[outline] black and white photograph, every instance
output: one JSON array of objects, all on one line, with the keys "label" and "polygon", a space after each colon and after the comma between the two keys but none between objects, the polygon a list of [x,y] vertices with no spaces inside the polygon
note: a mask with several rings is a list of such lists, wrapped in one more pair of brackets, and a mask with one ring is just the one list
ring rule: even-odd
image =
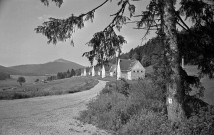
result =
[{"label": "black and white photograph", "polygon": [[0,135],[214,135],[214,0],[0,0]]}]

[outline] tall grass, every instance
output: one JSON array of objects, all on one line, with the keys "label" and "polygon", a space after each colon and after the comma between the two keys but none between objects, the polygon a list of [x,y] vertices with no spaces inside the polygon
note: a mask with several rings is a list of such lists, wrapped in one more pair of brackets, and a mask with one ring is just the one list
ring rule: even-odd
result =
[{"label": "tall grass", "polygon": [[[178,126],[171,125],[171,122],[167,119],[165,102],[163,100],[163,95],[160,90],[156,87],[148,80],[143,80],[128,82],[123,80],[118,82],[117,87],[115,82],[109,82],[96,99],[92,100],[87,106],[87,110],[81,112],[79,119],[84,122],[93,124],[103,129],[107,130],[113,134],[124,135],[160,135],[158,134],[168,135],[187,134],[185,135],[196,134],[209,134],[214,133],[212,127],[214,130],[214,111],[210,110],[205,113],[207,117],[206,119],[198,116],[199,114],[193,114],[193,116],[186,120],[183,124]],[[198,123],[195,126],[194,123]],[[195,130],[199,128],[201,130]]]}]

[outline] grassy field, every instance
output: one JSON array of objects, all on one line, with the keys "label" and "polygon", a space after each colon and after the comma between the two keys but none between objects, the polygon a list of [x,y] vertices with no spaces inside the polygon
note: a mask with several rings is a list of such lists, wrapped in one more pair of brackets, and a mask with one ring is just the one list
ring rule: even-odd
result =
[{"label": "grassy field", "polygon": [[[3,89],[10,89],[11,87],[14,88],[19,87],[19,83],[17,83],[18,76],[19,77],[21,76],[19,75],[11,75],[11,79],[3,80],[0,81],[0,92],[2,88]],[[32,84],[34,83],[36,79],[37,79],[41,80],[39,81],[47,79],[47,76],[22,76],[26,79],[26,83],[23,85],[28,84],[26,85]]]},{"label": "grassy field", "polygon": [[17,78],[17,76],[13,77],[13,79],[11,79],[4,81],[0,81],[0,99],[15,99],[26,98],[42,96],[53,95],[57,95],[69,93],[73,93],[85,90],[87,90],[95,86],[98,82],[97,80],[90,77],[74,77],[65,79],[57,80],[45,83],[40,82],[38,83],[34,83],[35,80],[38,79],[42,80],[46,78],[43,76],[25,76],[26,80],[26,84],[25,82],[22,87],[16,82]]},{"label": "grassy field", "polygon": [[[41,80],[39,81],[47,79],[47,76],[22,76],[26,79],[26,83],[34,83],[36,79],[37,79]],[[20,78],[20,75],[11,75],[11,79],[12,78],[16,80],[18,79],[19,76]]]}]

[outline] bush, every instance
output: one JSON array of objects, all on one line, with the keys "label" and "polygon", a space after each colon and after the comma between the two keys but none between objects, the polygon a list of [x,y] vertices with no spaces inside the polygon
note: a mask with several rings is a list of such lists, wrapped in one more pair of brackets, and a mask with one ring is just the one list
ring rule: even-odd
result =
[{"label": "bush", "polygon": [[155,92],[156,92],[152,85],[147,81],[143,80],[137,81],[131,84],[124,80],[120,81],[117,82],[118,89],[116,89],[116,83],[114,82],[107,83],[106,87],[103,90],[97,98],[92,101],[87,105],[88,109],[88,110],[81,112],[80,119],[84,122],[90,123],[98,125],[98,127],[110,130],[110,131],[117,132],[121,130],[130,120],[133,116],[139,114],[142,108],[147,109],[153,110],[157,112],[162,112],[163,108],[163,103],[157,100]]},{"label": "bush", "polygon": [[127,97],[128,97],[130,88],[130,84],[123,78],[122,77],[119,85],[119,88],[116,89],[118,92],[126,96]]},{"label": "bush", "polygon": [[21,76],[22,77],[18,77],[17,81],[22,87],[22,84],[26,82],[25,78]]},{"label": "bush", "polygon": [[126,99],[124,95],[114,92],[113,91],[111,95],[107,94],[99,94],[101,95],[96,98],[98,99],[93,100],[87,105],[88,109],[88,110],[81,112],[80,116],[81,116],[80,118],[83,122],[92,123],[94,124],[97,123],[99,127],[104,128],[106,128],[110,130],[117,128],[115,126],[115,122],[113,122],[115,117],[113,116],[116,116],[113,111],[116,109],[114,105],[118,104],[121,102],[125,101]]},{"label": "bush", "polygon": [[36,79],[35,81],[36,83],[39,82],[39,79]]},{"label": "bush", "polygon": [[157,113],[152,111],[146,110],[148,109],[143,109],[140,113],[132,117],[130,121],[123,127],[119,133],[119,134],[124,135],[161,135],[159,134],[168,135],[172,135],[174,134],[170,127],[170,124],[168,120],[167,119],[166,115],[160,114],[162,113]]},{"label": "bush", "polygon": [[18,99],[29,98],[30,96],[28,94],[24,93],[14,93],[12,99]]},{"label": "bush", "polygon": [[213,135],[214,133],[214,108],[211,106],[207,107],[205,107],[201,108],[199,112],[194,114],[184,122],[182,126],[179,128],[179,132],[186,135],[194,134],[197,135]]},{"label": "bush", "polygon": [[[187,120],[179,125],[171,125],[171,122],[167,119],[165,102],[163,101],[163,97],[162,90],[152,84],[151,80],[143,80],[128,82],[123,80],[117,82],[118,89],[116,89],[116,82],[109,82],[97,98],[92,100],[87,106],[88,110],[81,112],[79,119],[84,122],[96,125],[100,128],[111,131],[113,133],[120,135],[142,135],[146,134],[151,135],[157,135],[161,134],[166,135],[175,135],[179,134],[184,135],[190,135],[194,134],[209,135],[214,134],[214,109],[206,104],[202,103],[195,99],[191,98],[186,99],[187,104],[186,108],[190,107],[193,111],[189,112],[188,115],[190,115]],[[195,105],[195,108],[191,107]],[[204,109],[201,107],[205,107]]]}]

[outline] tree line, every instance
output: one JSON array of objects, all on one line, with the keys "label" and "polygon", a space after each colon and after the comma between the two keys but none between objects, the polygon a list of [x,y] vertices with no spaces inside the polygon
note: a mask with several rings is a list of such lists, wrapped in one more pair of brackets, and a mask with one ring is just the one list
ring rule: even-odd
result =
[{"label": "tree line", "polygon": [[51,76],[47,78],[48,81],[60,79],[68,78],[72,77],[76,75],[76,71],[73,69],[69,70],[69,69],[65,72],[58,72],[56,76]]},{"label": "tree line", "polygon": [[69,78],[76,75],[75,70],[73,69],[69,70],[65,71],[67,72],[58,72],[57,75],[57,79],[60,79]]},{"label": "tree line", "polygon": [[[183,30],[177,33],[178,41],[178,47],[180,48],[182,57],[185,59],[185,64],[198,65],[200,61],[201,63],[202,61],[204,56],[211,58],[212,52],[214,51],[212,45],[213,39],[206,34],[205,31],[209,26],[204,26],[200,28],[193,27],[189,29],[193,32],[194,32],[194,35],[203,35],[204,38],[201,38],[196,40],[194,36],[190,33],[186,31]],[[144,45],[133,48],[127,53],[125,53],[121,54],[120,58],[125,59],[134,59],[139,60],[144,67],[145,67],[156,64],[159,60],[159,56],[163,49],[159,41],[158,37],[154,37],[144,44]],[[203,46],[201,45],[206,44]],[[115,60],[110,60],[113,61]]]}]

